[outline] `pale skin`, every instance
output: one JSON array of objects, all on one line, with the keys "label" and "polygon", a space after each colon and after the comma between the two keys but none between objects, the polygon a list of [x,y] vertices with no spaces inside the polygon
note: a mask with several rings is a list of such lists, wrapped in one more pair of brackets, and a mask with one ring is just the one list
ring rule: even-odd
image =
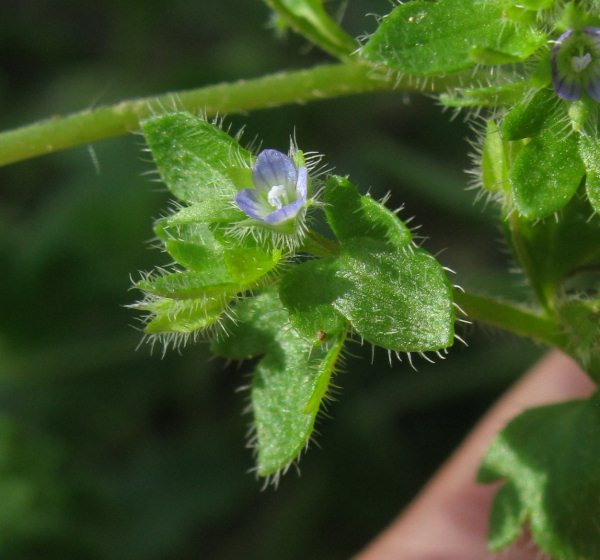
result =
[{"label": "pale skin", "polygon": [[571,359],[558,352],[551,352],[532,368],[525,377],[508,391],[484,417],[472,432],[405,511],[364,550],[354,560],[490,560],[494,559],[515,560],[540,560],[547,557],[535,548],[527,533],[513,546],[500,554],[494,555],[486,549],[487,517],[497,485],[479,485],[474,480],[483,455],[495,436],[508,421],[527,408],[550,403],[589,396],[596,387]]}]

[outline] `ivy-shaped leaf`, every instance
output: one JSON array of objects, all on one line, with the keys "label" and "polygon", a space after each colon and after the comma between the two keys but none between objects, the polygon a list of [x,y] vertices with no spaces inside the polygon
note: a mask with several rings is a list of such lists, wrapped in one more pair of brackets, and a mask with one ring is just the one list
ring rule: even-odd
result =
[{"label": "ivy-shaped leaf", "polygon": [[544,551],[553,557],[563,560],[600,559],[600,545],[598,521],[600,517],[600,406],[600,396],[596,394],[588,400],[568,402],[528,410],[509,423],[493,443],[485,458],[479,474],[479,480],[486,483],[504,479],[506,487],[498,493],[492,510],[489,543],[494,551],[510,544],[519,533],[517,529],[527,522],[535,542]]},{"label": "ivy-shaped leaf", "polygon": [[479,64],[495,64],[525,60],[546,42],[545,36],[529,26],[509,20],[504,16],[502,3],[483,0],[440,0],[433,2],[422,0],[414,0],[400,5],[384,18],[381,24],[361,51],[363,57],[373,62],[382,64],[401,73],[420,76],[433,76],[465,70]]},{"label": "ivy-shaped leaf", "polygon": [[235,307],[236,321],[227,323],[225,327],[230,334],[227,338],[213,343],[212,348],[215,353],[228,358],[241,359],[263,356],[255,369],[251,389],[251,400],[257,451],[257,471],[260,476],[276,475],[297,458],[310,439],[319,407],[326,394],[330,379],[345,338],[343,333],[319,345],[314,346],[301,337],[289,324],[288,313],[282,306],[275,292],[267,291],[253,298],[248,298]]}]

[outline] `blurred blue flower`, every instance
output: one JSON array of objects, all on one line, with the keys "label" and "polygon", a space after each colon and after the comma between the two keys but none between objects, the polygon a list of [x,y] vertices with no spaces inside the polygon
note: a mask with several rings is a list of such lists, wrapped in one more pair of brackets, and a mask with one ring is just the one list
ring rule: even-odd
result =
[{"label": "blurred blue flower", "polygon": [[580,99],[584,90],[593,100],[600,101],[600,28],[594,27],[588,27],[579,31],[569,30],[563,33],[557,40],[552,50],[551,58],[552,80],[555,91],[561,98],[571,101]]},{"label": "blurred blue flower", "polygon": [[297,169],[293,161],[286,155],[276,150],[266,149],[259,154],[252,172],[252,180],[255,188],[241,190],[235,197],[236,205],[249,217],[273,226],[295,219],[307,204],[307,189],[308,175],[306,166],[302,166]]}]

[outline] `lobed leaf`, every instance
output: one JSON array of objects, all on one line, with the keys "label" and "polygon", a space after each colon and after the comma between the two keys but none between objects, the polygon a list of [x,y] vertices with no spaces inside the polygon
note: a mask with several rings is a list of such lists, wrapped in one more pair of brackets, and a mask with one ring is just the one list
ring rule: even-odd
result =
[{"label": "lobed leaf", "polygon": [[293,324],[298,325],[304,334],[310,335],[327,328],[333,330],[341,328],[340,315],[349,321],[360,336],[369,342],[395,351],[410,352],[434,351],[452,345],[454,317],[452,289],[439,263],[424,250],[412,248],[401,251],[390,248],[384,241],[362,237],[347,240],[337,257],[308,262],[294,268],[282,279],[281,290],[282,300],[290,311]]},{"label": "lobed leaf", "polygon": [[433,2],[422,0],[414,0],[399,5],[385,18],[361,51],[361,55],[368,60],[381,64],[402,73],[420,76],[433,76],[465,70],[479,64],[493,64],[522,61],[526,59],[545,43],[545,36],[531,27],[504,18],[502,3],[483,0],[440,0]]},{"label": "lobed leaf", "polygon": [[591,399],[544,406],[526,411],[510,422],[496,439],[487,453],[479,474],[479,480],[485,483],[503,479],[508,487],[497,495],[491,519],[489,543],[494,551],[510,544],[518,534],[516,528],[526,522],[537,545],[551,557],[569,560],[600,558],[600,541],[598,537],[598,521],[600,515],[600,400],[597,392]]}]

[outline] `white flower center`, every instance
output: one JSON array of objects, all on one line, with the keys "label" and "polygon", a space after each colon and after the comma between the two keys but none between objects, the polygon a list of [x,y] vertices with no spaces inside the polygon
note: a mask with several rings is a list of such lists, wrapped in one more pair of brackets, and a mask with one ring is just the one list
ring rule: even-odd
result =
[{"label": "white flower center", "polygon": [[267,197],[268,203],[274,208],[280,209],[287,201],[287,193],[285,187],[282,185],[273,185],[269,191]]},{"label": "white flower center", "polygon": [[583,55],[579,56],[572,56],[571,63],[572,67],[575,72],[579,73],[586,69],[591,62],[592,58],[591,53],[587,52]]}]

